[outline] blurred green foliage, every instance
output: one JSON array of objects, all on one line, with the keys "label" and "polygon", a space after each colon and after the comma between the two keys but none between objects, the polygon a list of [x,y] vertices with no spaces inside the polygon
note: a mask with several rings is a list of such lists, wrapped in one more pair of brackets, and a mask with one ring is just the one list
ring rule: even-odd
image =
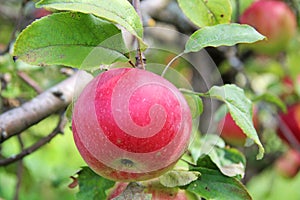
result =
[{"label": "blurred green foliage", "polygon": [[[24,165],[21,189],[20,194],[20,200],[38,200],[42,199],[46,200],[61,199],[74,199],[74,195],[77,191],[77,189],[71,189],[67,187],[72,181],[70,176],[74,175],[81,169],[78,167],[86,165],[80,156],[73,141],[72,134],[68,126],[67,128],[66,126],[64,135],[59,135],[53,139],[50,143],[42,147],[36,152],[24,159]],[[0,167],[0,197],[6,199],[12,199],[15,191],[16,177],[16,170],[17,164],[15,163],[5,167]],[[56,117],[51,117],[34,126],[23,133],[22,138],[24,138],[24,142],[29,145],[40,137],[45,136],[53,129],[57,121]],[[15,154],[20,150],[17,138],[12,138],[2,145],[2,152],[4,156],[9,156]]]},{"label": "blurred green foliage", "polygon": [[299,200],[300,196],[300,192],[299,188],[300,182],[300,173],[295,177],[291,179],[287,178],[285,178],[279,174],[271,167],[270,167],[262,173],[252,178],[250,182],[247,185],[247,187],[254,200],[281,200],[285,199],[290,200]]}]

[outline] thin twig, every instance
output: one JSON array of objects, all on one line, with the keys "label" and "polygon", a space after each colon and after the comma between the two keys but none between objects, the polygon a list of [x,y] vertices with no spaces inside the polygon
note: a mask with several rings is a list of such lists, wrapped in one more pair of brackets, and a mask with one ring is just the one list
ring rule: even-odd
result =
[{"label": "thin twig", "polygon": [[[17,169],[17,181],[15,191],[14,200],[18,200],[19,198],[19,193],[22,181],[23,169],[23,161],[21,158],[18,162]],[[21,137],[21,135],[17,135],[20,146],[22,152],[24,149],[24,145],[23,141]]]},{"label": "thin twig", "polygon": [[0,166],[5,166],[24,158],[26,156],[34,152],[44,145],[48,143],[57,135],[61,133],[63,133],[64,128],[67,122],[67,120],[65,114],[62,114],[57,125],[49,135],[43,138],[31,146],[27,148],[24,149],[18,154],[5,159],[0,160]]},{"label": "thin twig", "polygon": [[146,60],[144,55],[143,52],[142,53],[140,47],[138,47],[136,56],[136,60],[135,67],[141,69],[145,70],[145,68]]},{"label": "thin twig", "polygon": [[31,87],[39,94],[43,92],[43,89],[39,86],[37,82],[36,82],[29,76],[24,72],[20,71],[17,73],[20,78],[27,84]]}]

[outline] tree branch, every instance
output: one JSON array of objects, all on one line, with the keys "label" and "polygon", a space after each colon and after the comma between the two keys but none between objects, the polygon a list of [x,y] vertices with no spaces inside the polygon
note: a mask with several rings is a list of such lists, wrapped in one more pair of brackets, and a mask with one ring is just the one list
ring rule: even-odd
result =
[{"label": "tree branch", "polygon": [[[75,93],[80,93],[83,88],[93,77],[82,71],[78,71],[77,73],[51,88],[40,94],[30,101],[25,103],[21,106],[8,111],[0,115],[0,143],[13,136],[19,134],[23,131],[54,113],[58,112],[58,111],[67,107],[72,101],[73,97]],[[76,82],[79,75],[80,76],[80,80],[76,86]]]},{"label": "tree branch", "polygon": [[0,160],[0,166],[5,166],[22,159],[26,156],[32,153],[37,150],[44,145],[49,142],[57,135],[60,133],[63,133],[63,130],[67,122],[67,120],[64,114],[62,114],[57,125],[51,133],[47,136],[43,138],[31,146],[22,150],[19,154],[9,157],[10,158]]},{"label": "tree branch", "polygon": [[20,71],[16,73],[18,74],[18,76],[26,83],[31,87],[39,94],[43,92],[43,89],[32,79],[30,79],[32,78],[28,76],[25,72]]}]

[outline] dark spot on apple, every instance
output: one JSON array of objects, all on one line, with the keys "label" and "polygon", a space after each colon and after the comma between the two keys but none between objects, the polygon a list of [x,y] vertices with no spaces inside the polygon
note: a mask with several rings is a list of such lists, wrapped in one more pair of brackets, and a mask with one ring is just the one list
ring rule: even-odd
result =
[{"label": "dark spot on apple", "polygon": [[128,159],[121,159],[121,161],[120,161],[122,165],[123,165],[129,168],[133,167],[134,163],[134,162]]},{"label": "dark spot on apple", "polygon": [[223,18],[224,16],[224,14],[221,14],[220,17]]}]

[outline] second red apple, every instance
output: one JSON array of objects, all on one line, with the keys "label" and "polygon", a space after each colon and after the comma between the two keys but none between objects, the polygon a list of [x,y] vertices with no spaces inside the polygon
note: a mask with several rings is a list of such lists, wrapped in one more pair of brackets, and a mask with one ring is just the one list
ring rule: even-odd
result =
[{"label": "second red apple", "polygon": [[[235,122],[231,116],[230,113],[227,113],[223,119],[219,122],[218,127],[218,131],[219,131],[221,135],[220,136],[224,139],[226,143],[235,146],[242,146],[245,144],[247,136],[246,136],[242,130]],[[253,123],[255,128],[257,129],[258,127],[258,117],[256,111],[254,111],[253,114]]]},{"label": "second red apple", "polygon": [[252,26],[259,32],[267,37],[267,41],[262,41],[249,45],[252,49],[259,53],[266,54],[276,54],[280,52],[285,50],[291,39],[295,35],[297,27],[297,23],[296,16],[286,3],[280,1],[270,0],[263,0],[259,1],[256,1],[249,6],[240,17],[240,23],[247,24]]}]

